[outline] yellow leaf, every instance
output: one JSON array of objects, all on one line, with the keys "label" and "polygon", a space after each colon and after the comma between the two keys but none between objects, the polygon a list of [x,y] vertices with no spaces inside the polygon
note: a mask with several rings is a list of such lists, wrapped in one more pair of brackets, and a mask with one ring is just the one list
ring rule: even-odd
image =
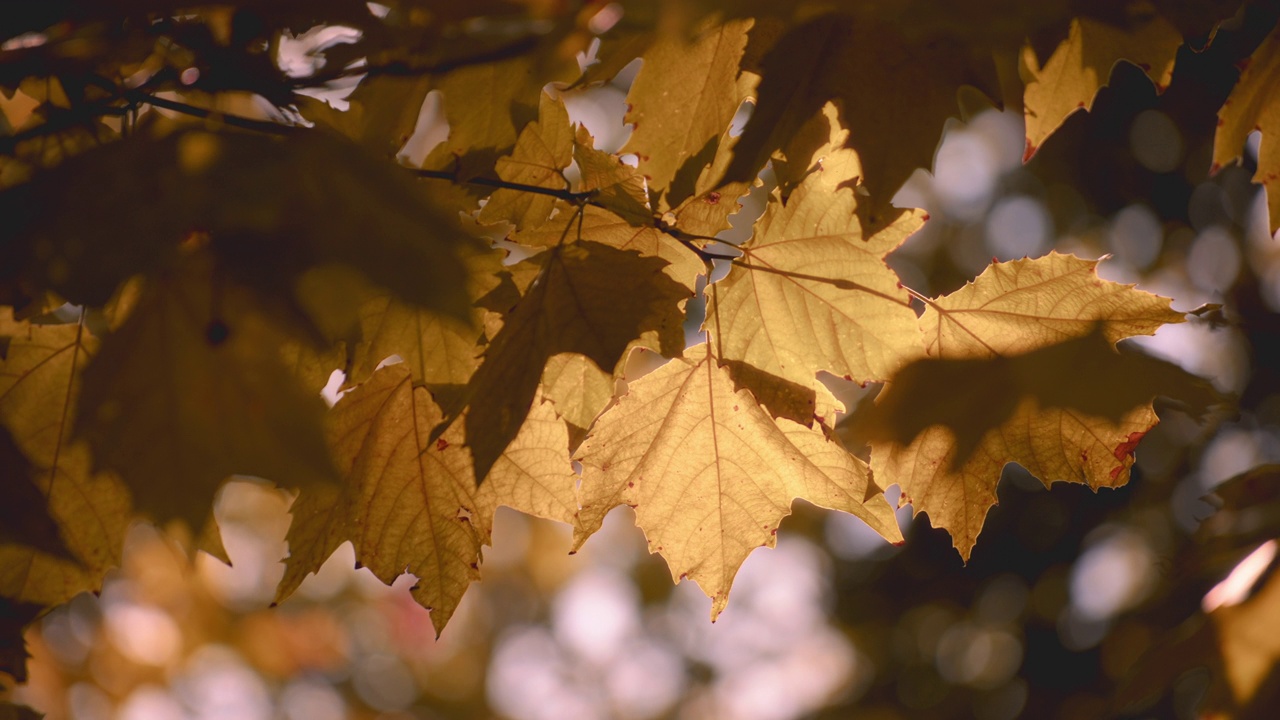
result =
[{"label": "yellow leaf", "polygon": [[[684,344],[681,307],[690,292],[664,275],[665,261],[591,241],[580,241],[551,248],[519,264],[539,268],[539,275],[507,317],[485,352],[484,361],[469,383],[464,400],[470,409],[466,416],[466,440],[473,453],[477,479],[483,479],[509,442],[515,437],[533,400],[547,360],[558,353],[575,352],[587,356],[602,370],[613,372],[628,346],[647,335],[666,354],[676,354]],[[447,414],[450,423],[461,414],[460,406]]]},{"label": "yellow leaf", "polygon": [[1096,276],[1097,261],[1051,252],[1048,256],[992,264],[979,277],[953,293],[929,304],[919,322],[925,333],[928,355],[941,358],[990,357],[1019,354],[1058,342],[1087,335],[1097,326],[1112,344],[1125,337],[1154,334],[1161,325],[1183,322],[1184,315],[1171,309],[1170,300],[1135,290],[1134,286],[1107,281]]},{"label": "yellow leaf", "polygon": [[133,491],[136,505],[162,521],[184,518],[195,532],[204,526],[217,488],[231,474],[253,475],[296,487],[335,479],[320,429],[325,406],[316,394],[304,390],[281,363],[278,347],[283,337],[254,311],[253,299],[217,274],[206,257],[193,255],[179,269],[151,283],[123,325],[108,337],[86,372],[76,428],[93,448],[95,466],[116,470]]},{"label": "yellow leaf", "polygon": [[106,571],[119,565],[125,532],[132,518],[128,491],[115,475],[93,472],[87,445],[72,439],[72,422],[82,369],[97,352],[98,342],[79,325],[30,326],[26,333],[14,338],[0,370],[0,418],[33,469],[32,480],[47,502],[48,514],[58,524],[59,534],[75,561],[16,545],[0,545],[0,595],[25,602],[52,605],[64,602],[81,592],[99,589]]},{"label": "yellow leaf", "polygon": [[1182,43],[1182,36],[1174,26],[1160,15],[1152,13],[1127,27],[1119,27],[1096,19],[1080,18],[1072,21],[1067,39],[1063,40],[1041,68],[1030,45],[1023,47],[1020,70],[1025,84],[1024,103],[1026,126],[1026,146],[1024,162],[1029,161],[1047,137],[1060,127],[1072,113],[1091,108],[1098,91],[1108,83],[1114,66],[1123,60],[1144,69],[1160,93],[1169,85],[1177,52]]},{"label": "yellow leaf", "polygon": [[699,345],[655,371],[631,383],[627,393],[601,416],[576,456],[583,464],[580,508],[575,531],[575,546],[579,546],[598,528],[609,510],[620,503],[632,506],[651,550],[664,556],[675,579],[692,578],[712,599],[712,619],[724,609],[734,574],[755,547],[775,545],[778,526],[796,498],[857,515],[892,543],[902,541],[892,510],[882,495],[874,494],[864,502],[870,480],[866,466],[818,430],[768,416],[749,393],[736,389],[726,370],[720,368],[706,345]]},{"label": "yellow leaf", "polygon": [[[495,169],[499,178],[504,181],[523,185],[564,191],[568,189],[568,183],[562,172],[573,160],[574,132],[563,102],[545,93],[541,94],[539,120],[529,124],[521,132],[511,155],[499,158]],[[547,221],[556,200],[553,196],[520,190],[502,188],[495,191],[479,214],[478,219],[481,223],[491,224],[507,221],[519,228],[535,228]]]},{"label": "yellow leaf", "polygon": [[[669,208],[676,219],[674,226],[684,232],[703,237],[712,237],[731,227],[729,216],[741,209],[740,198],[749,192],[756,180],[725,181],[725,173],[734,157],[737,139],[726,129],[715,146],[710,162],[698,167],[696,158],[678,174],[669,191],[660,201],[659,209],[665,211]],[[696,172],[690,188],[684,181],[687,175]],[[672,208],[673,201],[680,201]]]},{"label": "yellow leaf", "polygon": [[[744,256],[711,291],[706,322],[726,360],[742,362],[758,371],[810,389],[820,369],[861,382],[887,379],[900,365],[921,352],[921,339],[909,296],[882,258],[923,223],[923,213],[905,214],[891,232],[864,238],[853,189],[840,186],[846,178],[833,166],[831,173],[822,168],[808,176],[784,203],[776,190],[743,250]],[[751,378],[737,372],[734,377],[744,384]]]},{"label": "yellow leaf", "polygon": [[594,191],[592,202],[610,211],[636,226],[652,226],[654,219],[649,207],[644,178],[637,169],[622,162],[618,156],[594,148],[594,141],[587,128],[579,126],[576,133],[573,154],[581,175],[581,191]]},{"label": "yellow leaf", "polygon": [[[397,354],[411,371],[415,382],[433,385],[462,385],[467,383],[477,366],[484,311],[472,304],[469,323],[448,315],[404,303],[387,293],[380,293],[361,304],[360,325],[363,341],[355,348],[351,371],[345,386],[355,385],[370,377],[379,363]],[[473,303],[496,287],[504,253],[499,251],[470,249],[460,253],[468,272],[467,291]]]},{"label": "yellow leaf", "polygon": [[529,54],[505,60],[461,67],[440,77],[435,87],[442,93],[444,112],[451,130],[446,141],[433,150],[425,162],[428,168],[456,168],[462,180],[491,172],[498,157],[509,152],[516,143],[519,130],[536,119],[543,86],[550,82],[571,82],[577,74],[577,63],[571,58],[539,58]]},{"label": "yellow leaf", "polygon": [[635,251],[644,257],[658,258],[666,262],[664,273],[671,279],[688,289],[691,296],[695,288],[697,277],[706,272],[706,266],[697,254],[671,236],[652,226],[637,226],[611,211],[593,206],[583,207],[580,220],[568,204],[563,204],[556,218],[534,231],[516,233],[511,239],[515,242],[537,248],[551,248],[563,242],[577,242],[580,225],[582,240],[600,243],[621,250]]},{"label": "yellow leaf", "polygon": [[649,187],[658,192],[665,191],[687,160],[698,155],[725,132],[738,108],[751,92],[753,81],[745,76],[739,78],[739,65],[752,21],[748,19],[707,25],[690,44],[679,34],[662,36],[643,53],[644,63],[626,97],[630,108],[624,120],[636,127],[621,152],[637,154],[640,169],[649,180]]},{"label": "yellow leaf", "polygon": [[1248,135],[1255,130],[1260,130],[1262,134],[1253,181],[1266,187],[1269,212],[1269,229],[1273,235],[1280,226],[1280,188],[1273,184],[1280,175],[1280,94],[1277,90],[1277,80],[1280,76],[1280,29],[1269,34],[1248,59],[1234,88],[1218,113],[1218,127],[1214,139],[1212,172],[1240,160]]},{"label": "yellow leaf", "polygon": [[615,383],[613,376],[597,367],[585,356],[574,353],[563,353],[551,357],[547,362],[542,377],[542,393],[554,406],[557,412],[574,430],[585,431],[610,401],[614,395]]},{"label": "yellow leaf", "polygon": [[411,137],[416,127],[422,107],[431,88],[431,77],[426,75],[409,76],[371,75],[363,78],[347,99],[349,106],[346,111],[338,111],[323,101],[297,96],[300,111],[307,119],[324,123],[364,146],[381,158],[393,160]]},{"label": "yellow leaf", "polygon": [[1037,259],[995,264],[965,288],[930,303],[920,321],[930,357],[908,366],[892,378],[877,402],[866,432],[872,443],[872,466],[880,483],[901,485],[905,501],[950,533],[960,554],[967,561],[990,507],[996,503],[996,486],[1005,463],[1017,462],[1046,484],[1061,480],[1088,484],[1093,489],[1126,484],[1136,442],[1158,421],[1150,402],[1158,394],[1177,394],[1195,407],[1214,402],[1215,396],[1208,386],[1171,365],[1139,355],[1119,355],[1112,346],[1119,338],[1152,332],[1163,323],[1182,322],[1182,315],[1169,310],[1169,301],[1095,276],[1096,262],[1055,254]]},{"label": "yellow leaf", "polygon": [[338,342],[318,351],[311,343],[295,340],[290,340],[280,343],[279,354],[283,364],[304,388],[318,393],[326,386],[334,370],[345,369],[348,355],[345,342]]},{"label": "yellow leaf", "polygon": [[573,522],[576,478],[569,463],[566,428],[548,404],[536,401],[519,433],[493,467],[485,484],[478,489],[460,428],[454,427],[434,441],[428,433],[444,417],[426,389],[413,386],[410,369],[397,363],[377,371],[369,381],[346,394],[329,415],[327,433],[336,461],[346,478],[342,488],[303,489],[292,510],[294,520],[288,535],[291,552],[277,596],[281,600],[293,592],[308,573],[317,571],[337,546],[348,540],[354,543],[357,559],[388,585],[406,570],[420,578],[413,590],[415,599],[430,610],[437,633],[443,630],[470,582],[478,579],[481,545],[490,543],[493,513],[500,504],[561,522]]}]

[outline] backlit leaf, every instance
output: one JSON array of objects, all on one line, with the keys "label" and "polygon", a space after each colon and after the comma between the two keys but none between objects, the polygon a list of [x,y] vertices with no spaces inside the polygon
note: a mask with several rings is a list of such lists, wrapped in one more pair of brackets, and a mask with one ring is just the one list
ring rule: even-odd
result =
[{"label": "backlit leaf", "polygon": [[[379,363],[397,354],[411,371],[415,382],[433,385],[462,385],[467,383],[477,366],[484,311],[473,304],[467,320],[401,302],[389,293],[378,293],[360,306],[360,325],[363,341],[356,347],[347,385],[358,384],[371,376]],[[504,253],[498,251],[469,248],[460,253],[467,271],[468,296],[475,302],[497,286]]]},{"label": "backlit leaf", "polygon": [[355,545],[356,559],[389,585],[406,570],[419,578],[412,594],[430,611],[437,633],[443,630],[470,582],[479,578],[480,546],[491,542],[492,515],[499,505],[570,523],[576,508],[575,477],[569,463],[567,431],[548,403],[536,401],[519,433],[495,463],[483,486],[476,488],[469,452],[463,445],[461,427],[456,425],[434,441],[428,435],[444,416],[426,389],[413,386],[409,368],[398,364],[378,370],[368,382],[346,393],[328,418],[327,436],[345,480],[342,487],[304,488],[292,510],[294,521],[288,536],[291,551],[277,599],[290,595],[308,573],[317,571],[337,546],[348,539]]},{"label": "backlit leaf", "polygon": [[561,206],[559,215],[533,232],[519,232],[512,236],[513,241],[536,248],[552,248],[563,242],[577,242],[580,227],[582,240],[599,243],[621,250],[638,252],[643,257],[657,258],[667,263],[663,270],[668,277],[689,290],[690,297],[695,289],[697,276],[707,272],[704,263],[694,252],[671,236],[650,225],[638,226],[608,210],[590,205],[583,208],[579,219],[567,204]]},{"label": "backlit leaf", "polygon": [[[921,342],[909,296],[882,258],[923,223],[923,212],[901,216],[898,229],[864,238],[853,189],[840,185],[850,177],[840,172],[838,155],[829,170],[824,166],[807,177],[784,202],[779,191],[775,191],[750,240],[742,246],[744,256],[710,294],[707,323],[725,359],[745,363],[760,372],[809,388],[821,369],[862,382],[887,379],[902,363],[920,353]],[[735,377],[746,385],[749,374],[735,373]]]},{"label": "backlit leaf", "polygon": [[614,395],[615,381],[613,376],[599,368],[585,356],[573,353],[563,353],[551,357],[547,362],[542,378],[542,393],[554,406],[557,414],[567,422],[576,434],[585,431],[608,404]]},{"label": "backlit leaf", "polygon": [[24,602],[52,605],[67,601],[81,592],[99,589],[105,572],[119,565],[125,532],[132,518],[128,491],[113,474],[93,472],[87,444],[72,439],[72,426],[82,370],[98,351],[98,341],[78,324],[46,326],[31,325],[25,334],[13,338],[0,370],[0,418],[32,468],[31,479],[46,502],[48,515],[58,525],[58,535],[74,559],[49,554],[29,546],[0,544],[0,595]]},{"label": "backlit leaf", "polygon": [[632,506],[651,550],[664,556],[675,579],[692,578],[712,600],[712,619],[724,609],[734,574],[755,547],[774,547],[778,525],[796,498],[855,514],[891,542],[902,541],[892,510],[881,494],[868,495],[869,473],[866,466],[824,435],[824,431],[769,417],[748,392],[738,390],[704,344],[689,349],[684,355],[632,383],[616,405],[603,414],[575,456],[584,466],[574,544],[580,546],[600,525],[609,510],[620,503]]},{"label": "backlit leaf", "polygon": [[725,131],[742,101],[750,94],[754,81],[748,76],[739,77],[739,62],[746,45],[751,20],[735,20],[706,26],[690,44],[678,34],[661,37],[643,53],[644,63],[627,96],[629,108],[625,121],[636,127],[622,151],[639,156],[639,168],[648,179],[650,187],[657,192],[665,191],[688,158],[698,155]]},{"label": "backlit leaf", "polygon": [[1044,64],[1040,65],[1030,45],[1023,48],[1020,70],[1025,84],[1024,99],[1026,127],[1026,146],[1023,162],[1030,160],[1046,138],[1062,125],[1069,116],[1078,111],[1091,109],[1098,91],[1108,84],[1114,65],[1125,60],[1144,70],[1161,93],[1169,85],[1178,48],[1182,45],[1182,36],[1174,26],[1160,15],[1151,14],[1127,27],[1120,27],[1094,19],[1083,18],[1072,21],[1067,39],[1063,40]]},{"label": "backlit leaf", "polygon": [[1097,326],[1111,343],[1126,337],[1154,334],[1161,325],[1182,322],[1184,315],[1171,309],[1169,299],[1134,290],[1134,286],[1103,280],[1096,275],[1098,262],[1053,252],[1038,259],[1023,259],[989,265],[981,276],[948,296],[929,304],[920,322],[925,331],[929,356],[941,358],[989,357],[1018,354],[1090,333]]},{"label": "backlit leaf", "polygon": [[1280,188],[1273,184],[1280,175],[1280,92],[1277,88],[1277,80],[1280,76],[1280,29],[1268,35],[1242,66],[1241,76],[1218,113],[1218,128],[1214,138],[1213,155],[1213,171],[1240,160],[1249,134],[1256,130],[1261,131],[1254,182],[1263,184],[1267,191],[1269,214],[1269,228],[1273,235],[1280,226]]},{"label": "backlit leaf", "polygon": [[[665,261],[588,240],[553,247],[519,264],[539,268],[537,278],[508,316],[485,352],[484,361],[467,387],[466,442],[473,454],[477,479],[483,479],[522,425],[533,400],[547,360],[558,353],[575,352],[589,357],[600,369],[611,373],[630,345],[648,332],[665,354],[677,354],[683,345],[681,304],[689,297],[688,290],[664,275]],[[455,411],[448,414],[451,423],[461,412]]]},{"label": "backlit leaf", "polygon": [[[501,180],[526,186],[565,191],[569,186],[562,172],[573,160],[574,132],[569,122],[567,111],[562,101],[543,92],[541,97],[538,121],[529,124],[521,131],[511,155],[499,158],[495,170]],[[506,221],[520,228],[537,227],[547,220],[556,201],[553,196],[523,190],[500,188],[492,194],[478,216],[479,222],[491,224]]]},{"label": "backlit leaf", "polygon": [[920,321],[930,358],[908,366],[892,379],[877,402],[878,417],[872,436],[872,466],[880,483],[901,485],[905,502],[928,514],[934,526],[948,529],[961,556],[967,561],[990,508],[996,503],[996,486],[1005,463],[1017,462],[1047,485],[1056,481],[1080,482],[1095,489],[1125,485],[1138,441],[1158,421],[1150,401],[1158,394],[1187,394],[1197,406],[1214,401],[1214,392],[1173,366],[1146,358],[1121,355],[1111,348],[1117,338],[1154,332],[1161,324],[1182,321],[1182,315],[1169,310],[1169,301],[1095,276],[1096,262],[1055,254],[1039,259],[997,263],[961,290],[930,303]]}]

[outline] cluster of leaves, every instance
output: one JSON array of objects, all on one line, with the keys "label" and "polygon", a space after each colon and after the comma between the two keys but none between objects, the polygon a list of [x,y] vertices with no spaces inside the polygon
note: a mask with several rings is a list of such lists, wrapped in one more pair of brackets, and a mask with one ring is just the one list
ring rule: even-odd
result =
[{"label": "cluster of leaves", "polygon": [[[0,508],[0,669],[22,679],[21,628],[42,610],[100,585],[136,512],[160,522],[183,519],[208,551],[224,558],[210,512],[219,485],[231,474],[264,478],[297,490],[281,601],[343,541],[386,583],[408,570],[420,579],[413,592],[442,630],[473,579],[498,505],[573,524],[579,547],[614,507],[626,504],[675,579],[692,578],[722,611],[736,570],[755,547],[769,546],[795,498],[856,515],[891,542],[903,540],[883,490],[892,484],[969,558],[1007,463],[1018,462],[1039,479],[1114,488],[1127,482],[1136,444],[1157,421],[1152,399],[1166,394],[1198,414],[1218,399],[1206,383],[1115,343],[1184,320],[1167,300],[1097,277],[1096,262],[1058,254],[994,264],[965,287],[935,299],[905,287],[884,260],[929,218],[889,202],[913,170],[928,166],[947,120],[993,104],[1025,109],[1028,159],[1071,112],[1088,107],[1118,61],[1133,61],[1163,89],[1184,41],[1202,48],[1237,3],[979,3],[959,19],[949,3],[777,4],[624,3],[567,8],[561,3],[390,1],[260,2],[193,8],[177,1],[67,2],[12,4],[0,11],[2,242],[0,246],[0,415],[5,505]],[[1263,129],[1257,179],[1265,185],[1280,172],[1280,156],[1270,142],[1278,42],[1275,34],[1257,50],[1220,115],[1215,167],[1239,160],[1249,130]],[[612,154],[569,119],[561,94],[608,80],[636,58],[643,62],[627,97],[631,139]],[[291,76],[280,68],[280,45],[304,30],[340,25],[360,32],[355,42],[324,47],[311,73]],[[430,93],[439,93],[449,135],[416,166],[397,160]],[[735,247],[715,241],[768,164],[776,183],[748,241]],[[843,408],[819,374],[885,388],[837,429]],[[705,342],[685,348],[686,305],[706,298]],[[334,110],[311,91],[356,78],[347,111]],[[344,370],[344,396],[329,410],[317,395],[334,368]],[[671,359],[647,375],[629,371],[646,352]],[[523,259],[514,262],[484,236],[502,233]],[[741,135],[729,131],[744,103],[753,109]],[[1271,197],[1271,229],[1280,226],[1280,200]]]}]

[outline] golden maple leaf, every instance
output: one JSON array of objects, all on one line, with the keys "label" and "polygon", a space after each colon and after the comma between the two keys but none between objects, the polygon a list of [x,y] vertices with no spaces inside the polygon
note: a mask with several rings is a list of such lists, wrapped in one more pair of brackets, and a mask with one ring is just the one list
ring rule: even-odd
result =
[{"label": "golden maple leaf", "polygon": [[1249,134],[1258,129],[1262,134],[1253,181],[1262,184],[1267,190],[1269,214],[1269,229],[1273,235],[1280,226],[1280,189],[1273,184],[1280,175],[1280,94],[1277,90],[1277,78],[1280,74],[1280,29],[1268,35],[1243,65],[1240,77],[1218,114],[1218,127],[1214,139],[1212,172],[1217,172],[1221,167],[1240,160]]},{"label": "golden maple leaf", "polygon": [[966,287],[929,303],[920,321],[929,357],[905,368],[888,383],[865,427],[872,440],[872,466],[880,483],[901,485],[903,501],[928,514],[934,526],[947,529],[962,557],[967,560],[990,508],[996,503],[996,486],[1005,463],[1016,462],[1047,484],[1060,480],[1085,483],[1094,489],[1126,484],[1136,442],[1158,421],[1149,401],[1157,394],[1173,393],[1186,383],[1191,405],[1210,403],[1214,393],[1170,365],[1141,356],[1121,356],[1111,347],[1119,338],[1152,333],[1161,325],[1184,320],[1164,299],[1096,277],[1096,262],[1054,253],[1038,259],[996,263]]},{"label": "golden maple leaf", "polygon": [[1067,38],[1062,41],[1041,67],[1030,44],[1024,46],[1019,67],[1025,86],[1023,99],[1026,128],[1024,162],[1029,161],[1046,139],[1077,111],[1091,109],[1099,90],[1108,84],[1114,65],[1126,61],[1144,70],[1155,85],[1157,92],[1162,92],[1170,83],[1177,51],[1183,41],[1178,29],[1161,15],[1153,14],[1128,27],[1120,27],[1090,17],[1072,20]]},{"label": "golden maple leaf", "polygon": [[23,602],[52,605],[68,601],[78,593],[99,589],[106,571],[119,565],[125,533],[132,518],[129,491],[112,473],[94,472],[87,444],[73,439],[72,426],[83,368],[98,351],[99,342],[80,323],[61,325],[30,325],[25,332],[13,337],[0,369],[0,422],[12,433],[15,443],[31,466],[31,478],[47,504],[47,510],[73,559],[44,552],[28,545],[0,544],[0,595]]},{"label": "golden maple leaf", "polygon": [[867,466],[826,435],[824,430],[770,417],[748,391],[738,389],[705,344],[690,348],[680,357],[630,384],[627,393],[601,416],[575,456],[583,465],[580,508],[575,525],[575,548],[599,528],[609,510],[622,503],[635,508],[637,525],[644,530],[651,551],[664,556],[675,579],[691,578],[712,600],[712,620],[725,608],[734,575],[751,551],[760,546],[774,547],[778,525],[796,498],[856,515],[891,542],[902,541],[892,509],[881,494],[874,492]]},{"label": "golden maple leaf", "polygon": [[369,381],[346,393],[329,415],[327,433],[334,457],[345,478],[342,487],[304,488],[292,509],[294,520],[287,537],[291,549],[276,600],[289,596],[309,573],[317,571],[338,545],[349,540],[355,545],[356,559],[389,585],[406,570],[419,578],[412,595],[431,612],[437,634],[444,628],[470,582],[479,578],[480,547],[491,542],[492,515],[500,504],[548,519],[571,522],[576,508],[576,478],[569,463],[567,430],[548,404],[536,400],[517,437],[506,448],[481,487],[476,487],[470,455],[463,445],[462,428],[456,425],[433,441],[429,432],[444,416],[425,388],[413,386],[410,368],[398,363],[378,370]]}]

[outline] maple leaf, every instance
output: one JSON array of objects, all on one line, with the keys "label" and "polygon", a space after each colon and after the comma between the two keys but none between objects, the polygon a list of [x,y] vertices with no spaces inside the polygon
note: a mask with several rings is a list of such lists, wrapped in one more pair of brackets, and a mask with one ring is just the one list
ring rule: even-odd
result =
[{"label": "maple leaf", "polygon": [[[669,191],[660,199],[659,210],[669,219],[673,215],[676,221],[671,224],[680,231],[698,237],[711,237],[731,227],[729,216],[741,209],[740,198],[748,193],[756,180],[726,180],[726,173],[734,157],[738,139],[726,129],[716,144],[708,147],[713,151],[709,162],[704,163],[698,157],[685,166],[674,180]],[[680,202],[673,207],[671,203],[682,198]]]},{"label": "maple leaf", "polygon": [[1103,280],[1096,275],[1097,262],[1054,251],[1043,257],[990,264],[981,276],[950,295],[929,304],[919,322],[925,330],[928,355],[941,358],[988,357],[1021,353],[1064,340],[1089,334],[1096,327],[1112,343],[1126,337],[1154,334],[1161,325],[1182,322],[1185,315],[1170,309],[1170,300],[1135,290],[1133,286]]},{"label": "maple leaf", "polygon": [[357,560],[388,584],[407,570],[419,578],[412,595],[430,611],[437,634],[443,630],[469,584],[478,578],[481,545],[490,543],[493,513],[500,504],[548,519],[570,522],[576,509],[575,476],[569,463],[567,430],[549,405],[536,400],[519,432],[493,466],[483,486],[477,488],[460,427],[452,427],[435,441],[429,433],[444,417],[426,389],[413,386],[410,369],[397,363],[377,371],[370,380],[345,394],[329,415],[327,436],[346,481],[341,488],[303,489],[292,510],[294,520],[287,537],[291,549],[277,599],[282,600],[294,591],[308,573],[317,571],[337,546],[348,539],[354,543]]},{"label": "maple leaf", "polygon": [[566,57],[554,52],[546,57],[524,55],[495,62],[461,67],[439,76],[434,87],[441,92],[444,113],[450,129],[448,138],[431,152],[425,162],[427,168],[456,169],[461,180],[491,173],[499,156],[508,154],[517,141],[519,130],[536,119],[544,85],[550,82],[571,82],[577,74],[577,64],[571,55]]},{"label": "maple leaf", "polygon": [[[882,259],[923,223],[923,212],[902,214],[892,227],[864,238],[853,189],[842,186],[859,175],[855,152],[829,145],[830,156],[783,201],[780,188],[774,192],[750,239],[741,248],[745,255],[711,291],[706,321],[724,358],[734,363],[735,378],[762,397],[770,393],[757,387],[771,376],[793,385],[810,398],[818,370],[824,370],[861,382],[887,379],[903,362],[921,353],[921,339],[908,293]],[[779,398],[770,406],[776,413],[793,404]],[[811,417],[787,416],[807,424]]]},{"label": "maple leaf", "polygon": [[[538,121],[530,123],[521,132],[511,154],[498,159],[495,170],[501,180],[531,188],[537,187],[564,191],[569,185],[562,172],[572,162],[575,135],[563,102],[543,92],[541,97]],[[480,222],[490,224],[507,221],[519,228],[536,227],[547,221],[555,204],[556,197],[523,189],[499,188],[492,195],[477,217]]]},{"label": "maple leaf", "polygon": [[558,215],[536,230],[516,233],[511,237],[514,242],[534,248],[555,248],[563,242],[589,241],[602,244],[621,250],[635,252],[646,258],[656,258],[666,263],[662,270],[668,277],[688,290],[691,297],[696,285],[697,277],[707,271],[705,265],[698,255],[670,235],[651,225],[638,226],[609,210],[589,205],[582,208],[580,217],[566,204],[562,204]]},{"label": "maple leaf", "polygon": [[541,381],[542,394],[554,405],[557,414],[569,424],[574,446],[579,441],[596,418],[614,396],[615,381],[612,375],[600,369],[585,356],[574,353],[563,353],[548,358]]},{"label": "maple leaf", "polygon": [[359,311],[362,340],[354,349],[352,364],[345,386],[352,386],[370,377],[379,364],[393,355],[398,355],[412,372],[415,382],[431,385],[462,385],[467,383],[478,364],[479,343],[485,311],[474,304],[498,286],[504,252],[470,248],[459,253],[468,272],[467,293],[473,301],[468,320],[401,302],[389,293],[378,293],[361,304]]},{"label": "maple leaf", "polygon": [[348,110],[338,111],[325,102],[307,97],[298,97],[297,104],[303,116],[314,122],[321,122],[367,148],[376,155],[388,159],[394,159],[411,137],[416,127],[422,107],[432,86],[432,79],[428,76],[406,76],[373,75],[364,77],[347,98]]},{"label": "maple leaf", "polygon": [[902,542],[893,512],[883,495],[867,491],[872,486],[866,465],[826,437],[825,431],[770,417],[747,391],[738,390],[705,344],[688,349],[683,356],[631,383],[626,394],[600,417],[575,456],[584,465],[574,543],[577,548],[597,529],[610,509],[622,503],[635,508],[637,525],[644,530],[651,551],[664,556],[675,579],[691,578],[712,600],[712,620],[724,609],[735,572],[755,547],[774,547],[778,525],[798,497],[820,506],[853,513],[891,542]]},{"label": "maple leaf", "polygon": [[[627,95],[628,111],[624,120],[636,127],[621,152],[637,154],[640,169],[649,180],[649,186],[656,195],[665,191],[687,160],[697,157],[725,131],[741,103],[751,94],[756,79],[752,76],[739,75],[739,63],[747,43],[747,33],[752,24],[752,20],[735,20],[722,23],[708,23],[690,43],[678,34],[660,36],[643,54],[644,62]],[[669,101],[673,93],[679,93],[681,101],[675,104]]]},{"label": "maple leaf", "polygon": [[1099,89],[1107,85],[1115,64],[1126,61],[1144,70],[1160,93],[1171,81],[1177,51],[1183,41],[1179,30],[1161,15],[1151,14],[1131,26],[1121,27],[1092,18],[1080,18],[1072,21],[1067,38],[1061,42],[1042,67],[1030,45],[1023,48],[1019,70],[1025,84],[1023,100],[1026,126],[1026,146],[1023,161],[1029,161],[1047,137],[1060,127],[1072,113],[1091,109]]},{"label": "maple leaf", "polygon": [[294,487],[335,480],[320,428],[325,407],[318,396],[305,392],[282,366],[277,348],[282,335],[254,309],[254,300],[242,289],[223,280],[208,258],[196,252],[178,269],[151,282],[124,323],[104,340],[102,348],[86,370],[76,429],[92,446],[95,465],[116,471],[133,490],[137,506],[162,522],[174,517],[185,519],[193,530],[204,526],[217,488],[231,474],[253,475]]},{"label": "maple leaf", "polygon": [[649,207],[645,179],[636,168],[626,164],[616,155],[599,150],[594,147],[594,140],[585,127],[579,126],[574,137],[573,157],[579,168],[582,191],[592,193],[591,200],[593,204],[611,212],[635,226],[653,226],[653,214]]},{"label": "maple leaf", "polygon": [[[1169,309],[1169,301],[1096,276],[1096,262],[1055,253],[1038,259],[995,263],[966,287],[929,303],[920,321],[929,358],[901,370],[878,399],[872,434],[872,466],[880,483],[901,485],[904,499],[950,533],[961,556],[967,561],[990,507],[996,503],[996,486],[1005,463],[1017,462],[1046,484],[1060,480],[1084,483],[1095,489],[1126,484],[1136,442],[1158,421],[1150,402],[1155,395],[1179,390],[1173,380],[1187,377],[1168,364],[1149,359],[1123,358],[1110,347],[1119,338],[1154,332],[1161,324],[1181,322],[1184,316]],[[1206,386],[1190,382],[1193,405],[1213,396]]]},{"label": "maple leaf", "polygon": [[1214,137],[1212,173],[1217,173],[1223,166],[1240,161],[1248,135],[1256,129],[1262,133],[1253,181],[1262,184],[1267,190],[1269,214],[1269,229],[1273,235],[1280,226],[1280,188],[1274,187],[1274,182],[1280,175],[1280,96],[1277,92],[1275,79],[1280,76],[1280,29],[1269,34],[1252,54],[1241,64],[1242,70],[1238,81],[1218,113],[1218,127]]},{"label": "maple leaf", "polygon": [[31,478],[50,519],[57,524],[57,535],[73,559],[43,551],[37,546],[0,544],[0,596],[50,606],[67,601],[82,591],[99,590],[105,572],[119,565],[125,532],[132,518],[129,494],[119,479],[108,473],[92,473],[89,449],[83,442],[72,441],[72,425],[82,370],[98,350],[98,342],[80,324],[33,326],[14,338],[0,367],[0,419],[31,467]]},{"label": "maple leaf", "polygon": [[[533,400],[547,360],[558,353],[575,352],[587,356],[601,369],[611,373],[628,347],[645,333],[653,333],[664,354],[676,354],[683,345],[681,304],[690,297],[687,289],[666,277],[664,260],[617,249],[598,242],[580,240],[551,248],[515,266],[538,270],[537,276],[485,350],[484,360],[467,387],[464,402],[470,409],[466,416],[466,441],[473,454],[477,479],[482,480],[519,429]],[[460,407],[446,414],[449,423],[461,414]]]},{"label": "maple leaf", "polygon": [[737,144],[735,155],[724,177],[732,182],[753,178],[773,153],[784,146],[829,101],[835,102],[865,169],[864,185],[872,198],[868,208],[874,216],[888,211],[891,198],[916,168],[929,167],[946,119],[958,114],[957,90],[966,83],[984,89],[996,86],[989,56],[975,62],[977,54],[951,38],[940,37],[916,44],[898,27],[869,17],[828,14],[816,16],[788,30],[761,58],[757,105]]}]

